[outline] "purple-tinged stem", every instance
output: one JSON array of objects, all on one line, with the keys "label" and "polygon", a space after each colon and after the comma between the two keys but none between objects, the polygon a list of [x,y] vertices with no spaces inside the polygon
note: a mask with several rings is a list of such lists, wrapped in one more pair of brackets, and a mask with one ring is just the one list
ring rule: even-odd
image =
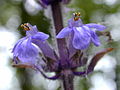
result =
[{"label": "purple-tinged stem", "polygon": [[[56,1],[57,2],[52,3],[51,8],[52,6],[52,12],[54,24],[56,32],[57,35],[61,30],[63,28],[63,24],[61,10],[60,3]],[[60,55],[60,61],[62,62],[60,62],[62,66],[66,66],[68,64],[66,60],[68,59],[68,51],[66,45],[65,39],[57,39],[59,53]]]},{"label": "purple-tinged stem", "polygon": [[43,71],[36,66],[34,66],[41,74],[44,78],[52,80],[55,80],[59,78],[60,74],[57,74],[51,77],[49,77],[43,73]]},{"label": "purple-tinged stem", "polygon": [[56,31],[56,34],[58,34],[63,27],[63,22],[62,17],[61,10],[59,2],[54,2],[54,4],[53,2],[51,6],[52,10],[53,18]]},{"label": "purple-tinged stem", "polygon": [[[63,24],[61,10],[60,3],[56,1],[57,2],[52,3],[51,7],[52,9],[53,19],[56,31],[56,34],[58,34],[63,27]],[[60,58],[59,58],[61,66],[64,68],[64,66],[68,65],[67,58],[68,60],[68,51],[66,45],[67,47],[65,40],[66,39],[59,39],[57,40],[59,53],[60,54]],[[63,85],[63,90],[73,90],[73,78],[74,78],[72,73],[66,72],[66,70],[60,72],[63,72],[61,78]]]},{"label": "purple-tinged stem", "polygon": [[74,76],[71,70],[64,70],[63,72],[62,70],[62,74],[61,77],[62,75],[63,86],[64,90],[74,90],[74,88],[73,84],[74,80],[73,81],[74,77]]}]

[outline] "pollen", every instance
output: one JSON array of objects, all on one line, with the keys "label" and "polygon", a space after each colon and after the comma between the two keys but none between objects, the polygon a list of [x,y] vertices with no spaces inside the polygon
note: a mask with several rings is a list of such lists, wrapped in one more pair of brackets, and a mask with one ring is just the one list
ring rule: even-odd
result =
[{"label": "pollen", "polygon": [[26,31],[29,31],[30,29],[29,25],[27,24],[29,23],[24,23],[26,24],[22,24],[21,27],[22,28]]},{"label": "pollen", "polygon": [[80,12],[75,12],[74,14],[73,12],[74,20],[75,21],[76,21],[80,19],[80,14],[81,16]]}]

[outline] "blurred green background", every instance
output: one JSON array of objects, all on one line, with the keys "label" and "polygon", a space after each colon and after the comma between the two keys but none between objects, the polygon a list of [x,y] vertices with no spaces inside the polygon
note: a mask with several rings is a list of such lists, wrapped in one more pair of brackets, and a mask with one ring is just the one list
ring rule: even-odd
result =
[{"label": "blurred green background", "polygon": [[[13,68],[11,64],[12,64],[12,57],[11,50],[18,39],[26,35],[25,34],[25,33],[19,26],[23,23],[29,22],[33,25],[37,25],[38,29],[43,32],[50,34],[52,39],[53,34],[51,34],[53,27],[52,28],[51,11],[50,6],[47,7],[47,9],[43,9],[38,3],[38,1],[32,0],[0,0],[0,90],[60,90],[60,83],[57,81],[52,81],[44,79],[40,74],[41,73],[28,69],[23,69]],[[102,36],[100,38],[102,45],[99,47],[91,46],[88,51],[89,57],[90,58],[97,52],[105,48],[112,47],[116,49],[112,52],[106,55],[100,60],[95,68],[95,72],[89,75],[84,78],[80,77],[76,77],[74,81],[75,86],[75,90],[120,90],[120,58],[119,60],[120,52],[120,0],[71,0],[71,2],[67,5],[65,5],[61,3],[61,6],[63,14],[64,26],[68,25],[67,24],[67,20],[71,17],[73,12],[78,11],[82,12],[81,13],[81,18],[83,21],[83,23],[98,23],[106,25],[108,27],[106,31],[110,31],[113,38],[113,42],[107,42],[108,37]],[[48,75],[52,75],[52,72],[51,74]]]}]

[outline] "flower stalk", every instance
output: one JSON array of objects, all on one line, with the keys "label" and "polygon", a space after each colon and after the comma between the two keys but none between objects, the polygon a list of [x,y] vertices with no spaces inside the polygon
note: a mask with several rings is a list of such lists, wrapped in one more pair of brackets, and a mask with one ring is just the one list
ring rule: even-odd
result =
[{"label": "flower stalk", "polygon": [[[76,68],[80,67],[87,66],[86,65],[88,61],[88,56],[84,51],[85,49],[86,51],[92,42],[95,46],[99,46],[101,44],[98,36],[96,32],[98,31],[102,31],[106,29],[106,26],[94,23],[90,23],[86,24],[83,23],[81,18],[80,17],[80,12],[77,12],[73,13],[72,17],[68,21],[68,25],[67,27],[63,27],[63,22],[61,9],[60,2],[61,0],[46,1],[42,0],[42,2],[46,5],[51,5],[51,8],[54,25],[55,29],[59,54],[59,55],[56,53],[52,46],[51,47],[47,41],[49,37],[49,35],[42,32],[39,32],[36,25],[32,26],[31,24],[27,23],[21,25],[21,26],[26,33],[26,36],[20,39],[15,45],[12,51],[13,55],[13,65],[14,67],[25,68],[30,68],[39,71],[44,78],[51,80],[57,80],[59,79],[62,83],[62,89],[65,90],[74,90],[74,78],[75,76],[84,77],[94,71],[94,67],[95,67],[97,63],[104,55],[113,50],[113,48],[107,48],[98,53],[96,53],[90,61],[86,68],[84,70],[80,71]],[[50,77],[45,74],[47,72],[53,72],[56,74]],[[104,35],[109,36],[109,33],[101,33]],[[64,3],[67,0],[63,0]],[[111,41],[111,36],[110,39]]]},{"label": "flower stalk", "polygon": [[[55,2],[51,4],[52,12],[53,16],[52,14],[53,18],[54,24],[56,32],[57,35],[63,27],[63,22],[61,10],[60,3],[59,2]],[[63,85],[62,83],[63,87],[63,90],[73,90],[73,78],[74,78],[72,74],[71,70],[64,70],[62,73],[61,78]],[[59,39],[57,40],[58,44],[58,48],[60,56],[60,61],[63,62],[65,62],[65,61],[68,57],[68,53],[66,45],[65,39]],[[67,63],[66,64],[64,63],[65,64],[61,66],[65,66]]]},{"label": "flower stalk", "polygon": [[73,78],[74,80],[74,76],[71,71],[72,70],[65,70],[61,73],[63,74],[62,77],[63,86],[63,90],[74,90],[74,85],[73,87],[74,83],[73,85],[74,81]]},{"label": "flower stalk", "polygon": [[[63,27],[63,23],[61,10],[60,3],[59,2],[55,2],[51,4],[52,12],[53,19],[54,23],[54,25],[56,32],[56,36],[58,34]],[[67,53],[67,50],[65,50],[66,46],[65,47],[66,42],[65,44],[65,39],[57,39],[59,52],[61,58],[61,56],[64,57],[62,56],[66,57]],[[63,47],[64,49],[64,53],[66,53],[66,55],[63,55]]]}]

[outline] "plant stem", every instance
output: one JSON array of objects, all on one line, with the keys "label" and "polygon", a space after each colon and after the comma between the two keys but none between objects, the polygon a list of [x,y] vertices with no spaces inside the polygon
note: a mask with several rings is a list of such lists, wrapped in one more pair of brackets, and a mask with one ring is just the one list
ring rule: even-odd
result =
[{"label": "plant stem", "polygon": [[63,86],[64,90],[74,90],[73,84],[74,80],[73,82],[74,77],[71,70],[64,70],[62,73]]},{"label": "plant stem", "polygon": [[[57,2],[53,2],[51,6],[52,8],[52,12],[54,24],[56,32],[57,35],[61,30],[63,28],[63,24],[61,10],[60,3],[56,1]],[[61,65],[63,66],[67,65],[67,61],[64,61],[68,59],[68,53],[66,45],[65,39],[57,39],[59,53],[60,55],[60,61],[65,63],[60,63],[65,65]]]},{"label": "plant stem", "polygon": [[[53,2],[51,6],[52,10],[53,19],[56,31],[56,34],[58,34],[63,27],[63,24],[61,10],[60,3],[56,1],[57,2]],[[66,45],[65,39],[57,39],[59,53],[60,55],[60,60],[59,58],[60,64],[62,67],[63,68],[68,65],[67,58],[68,60],[68,51]],[[73,90],[73,79],[74,77],[71,71],[72,70],[64,70],[60,72],[62,73],[61,78],[63,85],[62,83],[63,87],[63,90]]]},{"label": "plant stem", "polygon": [[58,34],[63,27],[63,22],[62,17],[61,10],[59,2],[53,2],[51,6],[52,6],[52,11],[54,23],[56,31],[56,34]]}]

